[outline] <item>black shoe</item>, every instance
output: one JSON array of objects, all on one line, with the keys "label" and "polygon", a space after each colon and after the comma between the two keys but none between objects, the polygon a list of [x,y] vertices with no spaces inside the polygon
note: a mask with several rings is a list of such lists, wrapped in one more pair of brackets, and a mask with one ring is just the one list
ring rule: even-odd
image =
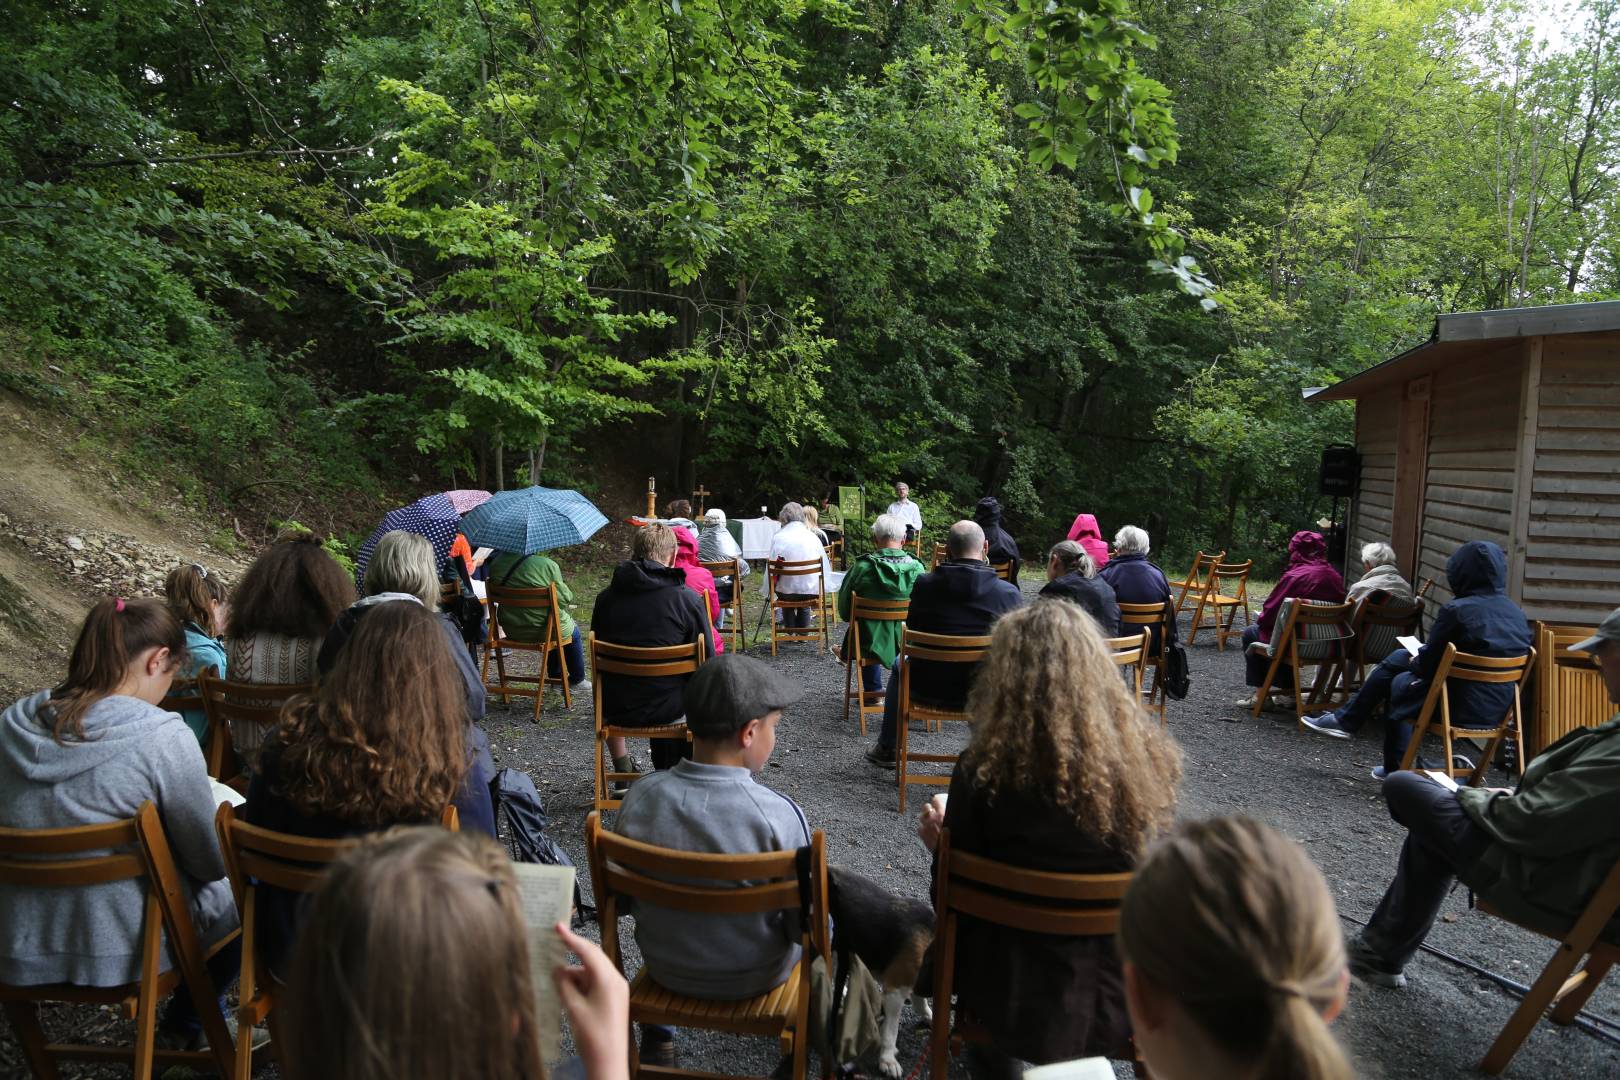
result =
[{"label": "black shoe", "polygon": [[882,768],[891,769],[896,768],[896,752],[894,748],[887,748],[877,744],[865,754],[868,761]]},{"label": "black shoe", "polygon": [[1405,987],[1407,981],[1401,969],[1392,965],[1380,955],[1358,934],[1347,941],[1347,954],[1350,971],[1353,976],[1371,984],[1387,988],[1396,989]]},{"label": "black shoe", "polygon": [[643,1032],[638,1053],[639,1064],[671,1069],[676,1067],[676,1057],[675,1040],[671,1038],[659,1038]]}]

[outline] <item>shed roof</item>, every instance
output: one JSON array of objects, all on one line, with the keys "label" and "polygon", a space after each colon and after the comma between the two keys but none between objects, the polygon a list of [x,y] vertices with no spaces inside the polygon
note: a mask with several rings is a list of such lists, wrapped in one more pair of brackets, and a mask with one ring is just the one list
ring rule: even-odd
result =
[{"label": "shed roof", "polygon": [[1463,357],[1478,357],[1509,348],[1515,342],[1533,336],[1584,333],[1620,330],[1620,300],[1443,314],[1437,316],[1431,339],[1328,387],[1306,394],[1306,401],[1350,400],[1398,381],[1402,382],[1435,371]]}]

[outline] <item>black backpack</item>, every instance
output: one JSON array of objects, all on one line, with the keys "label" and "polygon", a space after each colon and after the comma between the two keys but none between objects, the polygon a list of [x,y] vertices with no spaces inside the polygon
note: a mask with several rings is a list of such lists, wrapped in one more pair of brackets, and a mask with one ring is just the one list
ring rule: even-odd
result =
[{"label": "black backpack", "polygon": [[[1167,632],[1162,645],[1162,664],[1159,676],[1167,698],[1179,701],[1185,699],[1190,689],[1190,674],[1186,650],[1179,640],[1170,640]],[[1170,628],[1175,625],[1176,614],[1167,600],[1167,617]]]},{"label": "black backpack", "polygon": [[[561,847],[545,830],[549,820],[539,793],[531,777],[521,770],[506,767],[499,770],[489,786],[494,804],[498,829],[503,827],[510,848],[513,861],[551,865],[573,866],[571,859]],[[579,925],[586,916],[595,914],[594,905],[585,904],[577,873],[574,886],[575,922]]]}]

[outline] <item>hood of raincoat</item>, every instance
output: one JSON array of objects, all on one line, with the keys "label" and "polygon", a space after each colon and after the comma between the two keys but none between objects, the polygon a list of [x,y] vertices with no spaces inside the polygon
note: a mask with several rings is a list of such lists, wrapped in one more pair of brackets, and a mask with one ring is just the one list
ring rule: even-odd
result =
[{"label": "hood of raincoat", "polygon": [[1470,541],[1458,548],[1449,559],[1446,568],[1448,583],[1455,597],[1505,593],[1507,566],[1504,550],[1490,541]]},{"label": "hood of raincoat", "polygon": [[697,539],[692,531],[683,526],[677,526],[672,529],[677,541],[677,550],[674,565],[686,569],[697,569],[699,561]]},{"label": "hood of raincoat", "polygon": [[973,520],[987,530],[992,527],[999,528],[1002,524],[1002,509],[998,500],[991,495],[980,499],[976,505]]},{"label": "hood of raincoat", "polygon": [[1094,515],[1083,513],[1076,516],[1066,537],[1071,540],[1080,541],[1087,538],[1101,540],[1102,538],[1099,525]]},{"label": "hood of raincoat", "polygon": [[1289,543],[1289,567],[1307,563],[1325,562],[1327,553],[1325,538],[1320,533],[1303,529],[1294,534]]}]

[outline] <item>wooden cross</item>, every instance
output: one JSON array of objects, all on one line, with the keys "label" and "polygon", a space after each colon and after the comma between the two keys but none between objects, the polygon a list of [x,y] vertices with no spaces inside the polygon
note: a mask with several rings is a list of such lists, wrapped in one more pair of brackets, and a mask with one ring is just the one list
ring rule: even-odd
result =
[{"label": "wooden cross", "polygon": [[646,516],[649,519],[657,519],[656,498],[656,490],[655,477],[649,476],[647,482],[646,503],[647,507]]},{"label": "wooden cross", "polygon": [[713,493],[700,484],[698,489],[694,490],[691,494],[698,500],[697,515],[702,516],[705,512],[705,502],[706,496]]}]

